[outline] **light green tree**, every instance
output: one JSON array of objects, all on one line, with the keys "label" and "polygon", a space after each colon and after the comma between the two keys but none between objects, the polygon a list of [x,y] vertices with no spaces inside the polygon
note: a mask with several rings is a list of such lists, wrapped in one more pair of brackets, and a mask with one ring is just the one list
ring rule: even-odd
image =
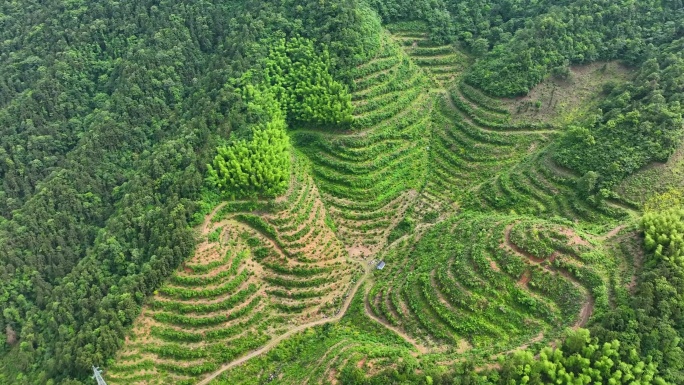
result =
[{"label": "light green tree", "polygon": [[261,94],[257,92],[251,108],[256,108],[260,106],[270,115],[270,121],[252,128],[252,138],[248,140],[237,140],[226,146],[219,146],[212,164],[207,165],[209,182],[219,188],[222,193],[234,199],[238,197],[247,197],[251,198],[261,196],[270,197],[278,195],[286,190],[289,179],[291,163],[289,138],[286,132],[287,127],[283,113],[271,96]]}]

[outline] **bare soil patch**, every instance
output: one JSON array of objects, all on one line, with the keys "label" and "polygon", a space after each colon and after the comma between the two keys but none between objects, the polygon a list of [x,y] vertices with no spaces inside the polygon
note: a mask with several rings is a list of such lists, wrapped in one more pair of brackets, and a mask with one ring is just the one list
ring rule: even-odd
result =
[{"label": "bare soil patch", "polygon": [[570,228],[562,227],[557,228],[558,233],[562,234],[568,237],[568,242],[572,245],[578,245],[590,247],[592,245],[588,241],[584,239],[578,234]]},{"label": "bare soil patch", "polygon": [[598,62],[590,64],[570,67],[570,75],[566,80],[550,77],[531,90],[526,96],[510,99],[503,99],[501,104],[511,112],[512,122],[546,122],[564,125],[587,112],[598,103],[603,86],[611,81],[621,82],[630,78],[633,74],[632,70],[616,62]]},{"label": "bare soil patch", "polygon": [[593,312],[594,306],[594,301],[593,297],[589,296],[587,300],[583,305],[578,319],[572,329],[577,329],[585,326]]},{"label": "bare soil patch", "polygon": [[489,260],[489,264],[491,269],[497,272],[499,272],[501,271],[499,267],[498,266],[495,261],[491,260]]},{"label": "bare soil patch", "polygon": [[519,254],[524,256],[531,261],[538,264],[545,262],[545,260],[541,258],[535,256],[523,250],[510,240],[510,235],[511,231],[516,222],[515,222],[508,225],[505,230],[505,237],[504,244],[500,247],[506,247],[510,249]]},{"label": "bare soil patch", "polygon": [[521,277],[517,284],[523,287],[527,287],[527,285],[529,282],[531,278],[531,274],[530,274],[529,270],[526,270]]},{"label": "bare soil patch", "polygon": [[371,255],[372,251],[367,247],[363,245],[352,245],[354,246],[350,246],[346,247],[350,257],[353,258],[358,258],[362,259]]}]

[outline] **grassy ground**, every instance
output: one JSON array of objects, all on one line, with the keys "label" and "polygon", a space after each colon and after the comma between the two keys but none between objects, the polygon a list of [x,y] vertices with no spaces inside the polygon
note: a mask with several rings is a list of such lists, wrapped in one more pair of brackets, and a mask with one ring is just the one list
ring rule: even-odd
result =
[{"label": "grassy ground", "polygon": [[684,203],[684,148],[680,147],[667,163],[654,163],[646,167],[624,180],[615,190],[626,199],[637,203],[643,206],[646,211],[652,210],[665,209]]}]

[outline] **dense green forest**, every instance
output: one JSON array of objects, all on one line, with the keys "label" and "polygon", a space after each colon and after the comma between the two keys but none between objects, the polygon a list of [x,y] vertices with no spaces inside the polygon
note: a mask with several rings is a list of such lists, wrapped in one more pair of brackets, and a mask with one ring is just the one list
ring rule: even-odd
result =
[{"label": "dense green forest", "polygon": [[[678,167],[684,129],[684,5],[681,0],[590,1],[424,0],[137,1],[42,2],[19,0],[0,3],[0,342],[0,384],[90,384],[91,366],[101,366],[109,383],[248,384],[258,383],[421,384],[615,383],[684,384],[684,211],[684,181],[662,181],[668,173],[647,173],[653,167]],[[572,95],[573,86],[593,65],[606,78],[586,100]],[[540,119],[526,122],[516,100]],[[624,67],[624,77],[611,75],[608,64]],[[545,84],[554,84],[550,95],[534,93]],[[619,193],[636,189],[643,202]],[[384,270],[373,270],[379,259],[388,263]],[[650,188],[667,182],[669,191]],[[235,364],[250,351],[256,356]],[[564,105],[577,98],[577,108]]]}]

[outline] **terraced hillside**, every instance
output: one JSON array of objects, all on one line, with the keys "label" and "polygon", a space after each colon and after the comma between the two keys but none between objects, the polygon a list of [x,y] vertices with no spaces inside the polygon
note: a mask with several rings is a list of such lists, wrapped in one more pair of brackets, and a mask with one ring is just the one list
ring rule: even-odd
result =
[{"label": "terraced hillside", "polygon": [[100,382],[98,366],[109,385],[479,385],[609,383],[649,385],[684,384],[684,10],[683,1],[439,1],[435,0],[137,1],[12,1],[0,3],[0,180],[0,385],[85,385]]},{"label": "terraced hillside", "polygon": [[434,127],[430,150],[430,174],[426,190],[431,193],[450,200],[461,202],[469,191],[479,184],[493,177],[502,170],[509,168],[518,163],[548,141],[547,132],[521,132],[503,127],[494,128],[481,122],[476,122],[456,107],[452,93],[444,93],[437,96],[438,100],[433,115]]},{"label": "terraced hillside", "polygon": [[422,341],[434,350],[455,354],[455,347],[496,353],[522,344],[539,336],[556,334],[566,326],[580,326],[586,323],[595,306],[607,306],[607,276],[605,267],[593,260],[592,248],[585,235],[581,235],[566,227],[544,221],[495,216],[466,216],[439,223],[420,240],[410,239],[398,243],[382,256],[388,266],[376,276],[377,282],[372,288],[367,299],[371,312],[382,321]]},{"label": "terraced hillside", "polygon": [[262,346],[291,327],[331,317],[338,313],[358,266],[349,262],[342,245],[326,224],[326,211],[303,159],[298,162],[288,194],[266,207],[256,207],[255,213],[245,210],[252,204],[235,202],[219,206],[203,225],[196,254],[181,267],[147,304],[115,366],[109,369],[108,381],[115,384],[152,383],[194,383],[195,379],[215,370],[222,364]]},{"label": "terraced hillside", "polygon": [[309,157],[314,165],[313,174],[341,238],[354,255],[370,256],[382,248],[390,231],[404,215],[424,181],[427,168],[428,140],[424,133],[429,132],[431,111],[433,102],[430,96],[430,81],[425,75],[391,39],[388,35],[384,35],[381,48],[375,58],[357,68],[353,101],[355,112],[355,127],[351,133],[328,133],[320,131],[294,131],[294,140]]},{"label": "terraced hillside", "polygon": [[[580,223],[612,223],[629,215],[632,208],[609,200],[590,202],[580,197],[575,187],[581,178],[555,164],[549,155],[554,151],[550,141],[558,131],[557,127],[542,123],[510,123],[510,114],[493,100],[467,84],[460,82],[445,95],[436,112],[436,117],[444,128],[441,132],[436,128],[433,141],[434,151],[431,156],[434,177],[430,179],[433,191],[441,191],[458,186],[457,192],[474,185],[464,197],[463,208],[480,211],[514,212],[547,217],[561,217]],[[457,194],[453,199],[460,199]]]},{"label": "terraced hillside", "polygon": [[519,213],[532,214],[542,216],[557,216],[569,219],[577,223],[611,223],[615,220],[626,218],[630,212],[630,208],[614,204],[609,201],[590,203],[580,197],[574,188],[580,178],[576,176],[566,172],[554,165],[546,151],[532,157],[526,162],[516,165],[512,168],[501,172],[494,178],[486,182],[478,188],[470,206],[479,210],[513,210]]},{"label": "terraced hillside", "polygon": [[419,32],[403,30],[399,27],[389,28],[392,32],[392,37],[405,51],[413,60],[416,64],[425,70],[436,82],[441,88],[445,88],[452,84],[469,64],[469,58],[461,52],[457,51],[452,45],[440,45],[430,40],[427,32]]},{"label": "terraced hillside", "polygon": [[[418,363],[416,353],[410,345],[381,325],[370,321],[366,318],[362,295],[357,295],[343,318],[338,322],[314,327],[296,335],[277,346],[267,354],[259,356],[222,374],[212,384],[228,385],[251,384],[258,382],[298,385],[307,385],[336,383],[344,367],[362,368],[366,373],[376,373],[390,367],[401,365],[416,367]],[[363,288],[358,293],[366,292]]]},{"label": "terraced hillside", "polygon": [[[460,80],[460,73],[470,64],[468,57],[451,46],[432,45],[425,34],[393,28],[380,36],[381,45],[375,57],[355,68],[353,89],[354,125],[347,131],[308,128],[289,131],[297,152],[295,168],[287,195],[271,201],[225,203],[205,223],[197,252],[149,302],[108,377],[112,383],[252,384],[255,380],[291,384],[336,383],[341,367],[356,366],[372,373],[400,361],[412,366],[420,360],[446,366],[468,356],[483,361],[534,342],[542,343],[556,337],[564,327],[583,326],[595,311],[605,311],[618,284],[609,272],[624,262],[604,257],[601,238],[582,231],[605,231],[628,217],[631,208],[614,200],[587,202],[575,189],[581,178],[555,165],[550,156],[560,128],[546,123],[513,123],[509,112],[493,99]],[[386,269],[374,272],[374,262],[385,260]],[[296,345],[297,357],[289,356]]]}]

